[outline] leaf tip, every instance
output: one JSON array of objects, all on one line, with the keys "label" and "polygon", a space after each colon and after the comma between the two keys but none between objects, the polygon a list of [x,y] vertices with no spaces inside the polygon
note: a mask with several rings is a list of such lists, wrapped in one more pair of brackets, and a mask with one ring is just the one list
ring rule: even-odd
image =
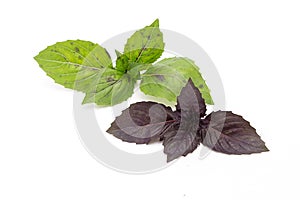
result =
[{"label": "leaf tip", "polygon": [[86,95],[83,100],[81,104],[84,105],[90,103],[94,102],[92,101],[88,98],[87,99],[87,95]]},{"label": "leaf tip", "polygon": [[113,124],[113,122],[110,127],[106,130],[106,132],[112,134]]},{"label": "leaf tip", "polygon": [[159,19],[158,18],[149,26],[152,27],[159,27]]},{"label": "leaf tip", "polygon": [[42,52],[39,53],[32,58],[37,62],[40,62],[38,60],[40,56],[40,53]]},{"label": "leaf tip", "polygon": [[168,156],[167,159],[167,163],[171,162],[173,160],[169,159],[169,158]]},{"label": "leaf tip", "polygon": [[115,49],[115,52],[118,58],[119,57],[122,55],[120,51],[119,53],[119,51]]},{"label": "leaf tip", "polygon": [[268,147],[265,145],[262,152],[269,152],[270,151]]},{"label": "leaf tip", "polygon": [[176,159],[176,157],[169,155],[167,155],[167,163],[171,162]]},{"label": "leaf tip", "polygon": [[194,84],[191,78],[189,78],[187,84],[187,85],[190,84],[194,86]]}]

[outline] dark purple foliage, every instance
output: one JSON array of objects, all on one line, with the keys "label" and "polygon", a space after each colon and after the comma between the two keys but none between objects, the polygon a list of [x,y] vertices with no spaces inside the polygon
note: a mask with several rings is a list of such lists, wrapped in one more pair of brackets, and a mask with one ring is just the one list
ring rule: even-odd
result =
[{"label": "dark purple foliage", "polygon": [[177,98],[176,111],[172,111],[171,108],[154,102],[141,102],[133,104],[127,109],[123,111],[121,115],[115,120],[107,131],[123,141],[141,144],[147,144],[156,141],[163,140],[164,152],[167,156],[167,163],[175,159],[193,152],[201,143],[211,149],[215,151],[227,154],[237,154],[235,155],[258,153],[268,151],[267,147],[250,123],[240,116],[228,111],[221,111],[213,112],[203,119],[206,114],[206,105],[199,90],[194,85],[190,78],[188,82]]},{"label": "dark purple foliage", "polygon": [[116,137],[124,141],[132,143],[143,144],[147,144],[154,141],[158,141],[165,130],[176,120],[173,116],[174,115],[170,107],[165,106],[154,102],[140,102],[131,105],[130,107],[123,111],[121,115],[115,119],[111,126],[107,131],[107,132],[112,134]]},{"label": "dark purple foliage", "polygon": [[215,151],[228,154],[245,154],[258,153],[263,152],[268,150],[264,143],[256,132],[255,128],[252,127],[249,122],[244,119],[240,116],[228,111],[216,111],[218,112],[213,112],[209,115],[203,120],[206,127],[202,129],[199,132],[201,135],[203,145],[208,147]]}]

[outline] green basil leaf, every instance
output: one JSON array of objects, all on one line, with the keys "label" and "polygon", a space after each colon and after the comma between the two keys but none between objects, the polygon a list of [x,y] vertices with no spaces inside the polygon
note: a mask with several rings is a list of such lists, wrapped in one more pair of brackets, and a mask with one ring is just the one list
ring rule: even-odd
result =
[{"label": "green basil leaf", "polygon": [[173,58],[168,58],[158,62],[148,69],[145,73],[141,75],[142,79],[140,87],[141,91],[148,95],[156,97],[164,98],[172,102],[176,102],[176,98],[180,93],[181,89],[185,86],[189,78],[191,78],[196,87],[200,90],[202,96],[207,104],[213,104],[212,98],[210,94],[210,91],[199,71],[199,69],[192,60],[187,58],[175,57]]},{"label": "green basil leaf", "polygon": [[116,69],[124,73],[126,73],[129,67],[130,61],[129,63],[129,58],[124,54],[120,53],[119,51],[115,50],[117,56],[116,65]]},{"label": "green basil leaf", "polygon": [[111,77],[109,80],[109,78],[105,80],[103,78],[94,85],[87,93],[83,101],[83,104],[90,103],[96,103],[97,105],[106,106],[110,106],[118,104],[126,100],[130,97],[131,97],[134,91],[134,86],[136,81],[140,74],[136,71],[128,71],[128,73],[121,75],[122,76],[116,79],[112,78],[114,77],[118,77],[118,76],[120,72],[116,70],[114,70],[114,74],[105,74],[104,77]]},{"label": "green basil leaf", "polygon": [[157,18],[151,25],[147,26],[144,28],[135,32],[128,40],[125,46],[124,51],[124,55],[125,53],[131,62],[142,63],[152,63],[156,61],[162,54],[164,50],[163,34],[162,33],[159,29],[159,21]]},{"label": "green basil leaf", "polygon": [[55,82],[64,86],[64,87],[73,89],[84,92],[88,91],[93,85],[96,81],[102,79],[98,77],[103,77],[104,72],[108,73],[107,69],[113,70],[112,67],[112,62],[110,57],[107,51],[102,47],[97,44],[91,42],[79,40],[69,40],[64,42],[59,42],[53,45],[48,47],[44,50],[39,53],[35,58],[39,65]]}]

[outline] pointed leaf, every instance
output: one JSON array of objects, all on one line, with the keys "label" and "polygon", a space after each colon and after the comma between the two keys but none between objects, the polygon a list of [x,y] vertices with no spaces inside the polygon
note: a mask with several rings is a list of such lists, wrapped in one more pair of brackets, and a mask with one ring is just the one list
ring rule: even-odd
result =
[{"label": "pointed leaf", "polygon": [[107,132],[124,141],[132,143],[143,144],[148,144],[149,142],[158,141],[163,133],[167,129],[169,125],[176,121],[172,113],[173,113],[170,107],[165,107],[164,105],[153,102],[140,102],[131,105],[130,107],[123,111],[121,115],[117,117],[110,127]]},{"label": "pointed leaf", "polygon": [[131,62],[142,63],[152,63],[156,61],[162,54],[164,50],[163,34],[162,33],[159,29],[159,22],[157,18],[151,25],[144,28],[135,32],[128,40],[125,46],[124,51],[124,55],[125,53]]},{"label": "pointed leaf", "polygon": [[181,91],[179,96],[177,97],[177,101],[176,110],[181,112],[182,110],[184,111],[185,110],[189,111],[191,110],[199,112],[199,117],[204,117],[206,112],[206,106],[201,94],[198,88],[196,88],[192,80],[190,79],[189,78],[188,82],[185,87],[183,87]]},{"label": "pointed leaf", "polygon": [[151,67],[142,75],[142,79],[140,87],[141,91],[148,95],[157,97],[164,98],[172,102],[176,102],[176,98],[180,93],[181,89],[185,86],[189,78],[191,78],[193,82],[201,92],[202,96],[207,104],[213,104],[213,101],[210,95],[210,92],[204,80],[199,71],[199,69],[194,62],[187,58],[179,58],[175,57],[173,58],[169,58],[158,62]]},{"label": "pointed leaf", "polygon": [[264,152],[268,150],[264,142],[256,132],[255,128],[252,127],[249,122],[244,119],[240,116],[228,111],[218,111],[212,113],[205,118],[202,123],[203,129],[199,132],[202,139],[202,143],[206,146],[210,148],[215,151],[227,154],[248,154]]},{"label": "pointed leaf", "polygon": [[42,69],[47,73],[47,75],[54,79],[56,83],[63,85],[64,87],[73,89],[84,92],[88,91],[95,81],[96,80],[100,80],[106,70],[107,73],[107,68],[112,69],[112,62],[110,57],[106,50],[97,44],[92,43],[87,41],[77,40],[69,40],[64,42],[59,42],[53,45],[48,47],[37,55],[35,59],[39,64]]},{"label": "pointed leaf", "polygon": [[[126,100],[130,97],[131,97],[134,91],[134,86],[138,76],[138,72],[134,71],[134,73],[130,71],[128,73],[124,74],[119,78],[114,79],[114,76],[107,76],[108,78],[102,81],[101,80],[96,82],[94,86],[88,91],[87,90],[86,95],[83,101],[83,104],[92,103],[96,103],[97,105],[106,106],[110,106],[118,104]],[[116,69],[115,72],[117,74],[119,73]]]},{"label": "pointed leaf", "polygon": [[116,50],[117,57],[116,64],[116,69],[124,73],[126,73],[129,67],[129,58],[124,54],[123,54]]},{"label": "pointed leaf", "polygon": [[164,137],[163,143],[164,147],[164,153],[167,154],[167,162],[169,162],[182,156],[186,156],[187,154],[191,153],[197,148],[200,143],[200,137],[197,136],[197,132],[199,128],[199,117],[197,113],[192,111],[190,112],[184,111],[181,115],[181,119],[180,124],[176,124],[176,125],[165,132]]},{"label": "pointed leaf", "polygon": [[163,141],[164,149],[164,153],[167,154],[167,163],[181,156],[185,156],[190,153],[194,151],[200,143],[200,138],[197,134],[199,129],[200,120],[200,116],[205,115],[206,107],[204,102],[198,89],[194,85],[190,78],[185,87],[181,90],[180,94],[177,99],[178,103],[176,107],[178,109],[173,113],[180,116],[180,123],[169,130],[164,134],[164,143]]}]

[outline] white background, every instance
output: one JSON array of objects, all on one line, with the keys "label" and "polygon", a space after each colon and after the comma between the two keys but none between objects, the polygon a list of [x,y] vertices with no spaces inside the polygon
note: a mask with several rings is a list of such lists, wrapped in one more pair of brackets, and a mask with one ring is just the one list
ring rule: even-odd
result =
[{"label": "white background", "polygon": [[[213,199],[232,200],[275,199],[299,199],[299,128],[299,104],[300,30],[300,5],[298,0],[261,0],[243,1],[239,0],[179,1],[112,1],[64,1],[60,0],[44,1],[12,1],[0,2],[0,51],[1,55],[0,74],[1,97],[0,102],[0,199],[6,200],[15,199],[143,199]],[[179,32],[196,41],[211,57],[218,69],[225,88],[227,110],[231,110],[244,116],[251,123],[266,142],[270,152],[248,156],[231,156],[213,153],[203,160],[198,160],[198,151],[180,160],[168,168],[153,174],[141,175],[131,175],[119,173],[101,165],[90,156],[82,145],[78,137],[73,119],[72,102],[73,92],[55,84],[38,66],[33,59],[36,54],[47,46],[59,41],[70,39],[82,39],[100,43],[119,33],[140,28],[152,22],[155,18],[159,18],[161,27]]]}]

